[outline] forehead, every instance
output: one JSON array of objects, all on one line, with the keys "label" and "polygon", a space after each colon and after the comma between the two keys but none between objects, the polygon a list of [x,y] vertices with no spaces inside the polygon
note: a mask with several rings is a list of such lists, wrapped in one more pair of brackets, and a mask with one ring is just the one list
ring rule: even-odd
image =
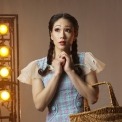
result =
[{"label": "forehead", "polygon": [[72,27],[72,23],[67,19],[63,18],[58,19],[54,24],[54,27],[59,26],[68,27],[66,26],[71,27]]}]

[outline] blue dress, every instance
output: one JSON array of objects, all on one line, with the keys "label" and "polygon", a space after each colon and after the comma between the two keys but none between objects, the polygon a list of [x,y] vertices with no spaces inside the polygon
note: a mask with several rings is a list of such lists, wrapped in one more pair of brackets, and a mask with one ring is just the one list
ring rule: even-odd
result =
[{"label": "blue dress", "polygon": [[[69,122],[69,115],[71,114],[78,113],[83,111],[83,98],[78,92],[71,82],[69,78],[65,72],[62,75],[62,77],[60,79],[56,93],[54,97],[48,106],[48,113],[46,118],[46,122]],[[22,70],[20,75],[18,78],[19,81],[29,84],[31,84],[31,80],[34,78],[41,78],[42,81],[44,85],[44,87],[46,87],[54,72],[54,70],[52,66],[50,66],[51,70],[47,75],[43,77],[38,74],[38,70],[39,68],[44,69],[47,65],[47,57],[44,57],[44,58],[36,60],[32,62],[26,67]],[[91,53],[87,52],[78,53],[78,54],[80,61],[80,63],[75,65],[79,65],[84,70],[85,74],[87,74],[92,70],[98,72],[102,71],[105,65],[99,60],[94,57]],[[25,72],[30,72],[27,74],[25,75],[24,76]]]}]

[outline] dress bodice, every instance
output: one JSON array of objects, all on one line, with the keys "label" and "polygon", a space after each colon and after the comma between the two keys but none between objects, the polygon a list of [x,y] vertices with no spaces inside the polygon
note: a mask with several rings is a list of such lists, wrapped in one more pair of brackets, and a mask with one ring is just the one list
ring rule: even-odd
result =
[{"label": "dress bodice", "polygon": [[[55,95],[52,100],[48,106],[48,110],[49,110],[47,118],[47,122],[69,122],[69,115],[74,113],[78,113],[83,111],[83,101],[82,103],[83,98],[82,97],[77,91],[71,82],[71,81],[65,72],[64,71],[59,81],[57,82],[59,83],[56,91]],[[53,74],[53,70],[49,72],[46,76],[42,77],[42,81],[43,81],[45,87],[46,87]],[[40,68],[44,68],[46,67],[46,63],[45,63],[47,60],[46,56],[45,58],[41,59],[42,60],[38,60],[38,65]],[[80,57],[80,64],[83,64],[84,62],[84,53],[82,53],[82,55]]]}]

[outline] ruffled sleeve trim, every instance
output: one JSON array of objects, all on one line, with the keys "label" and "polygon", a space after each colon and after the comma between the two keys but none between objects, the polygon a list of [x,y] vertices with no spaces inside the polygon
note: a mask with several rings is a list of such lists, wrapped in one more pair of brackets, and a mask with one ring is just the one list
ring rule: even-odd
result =
[{"label": "ruffled sleeve trim", "polygon": [[33,61],[27,65],[24,69],[22,69],[20,74],[18,78],[17,78],[20,82],[25,83],[31,85],[32,84],[32,80],[35,78],[39,78],[42,79],[41,75],[39,75],[38,70],[39,68],[37,64],[37,60]]},{"label": "ruffled sleeve trim", "polygon": [[91,72],[91,70],[96,72],[97,73],[101,72],[105,67],[105,64],[101,61],[95,57],[93,55],[91,52],[86,52],[85,55],[84,59],[84,63],[85,67],[84,68],[85,74],[87,74]]}]

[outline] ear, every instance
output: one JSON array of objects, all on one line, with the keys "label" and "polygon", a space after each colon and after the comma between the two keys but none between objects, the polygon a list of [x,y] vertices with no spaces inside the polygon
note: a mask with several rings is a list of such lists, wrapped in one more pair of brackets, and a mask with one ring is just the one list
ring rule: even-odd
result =
[{"label": "ear", "polygon": [[51,31],[50,33],[50,37],[52,41],[53,40],[53,36]]}]

